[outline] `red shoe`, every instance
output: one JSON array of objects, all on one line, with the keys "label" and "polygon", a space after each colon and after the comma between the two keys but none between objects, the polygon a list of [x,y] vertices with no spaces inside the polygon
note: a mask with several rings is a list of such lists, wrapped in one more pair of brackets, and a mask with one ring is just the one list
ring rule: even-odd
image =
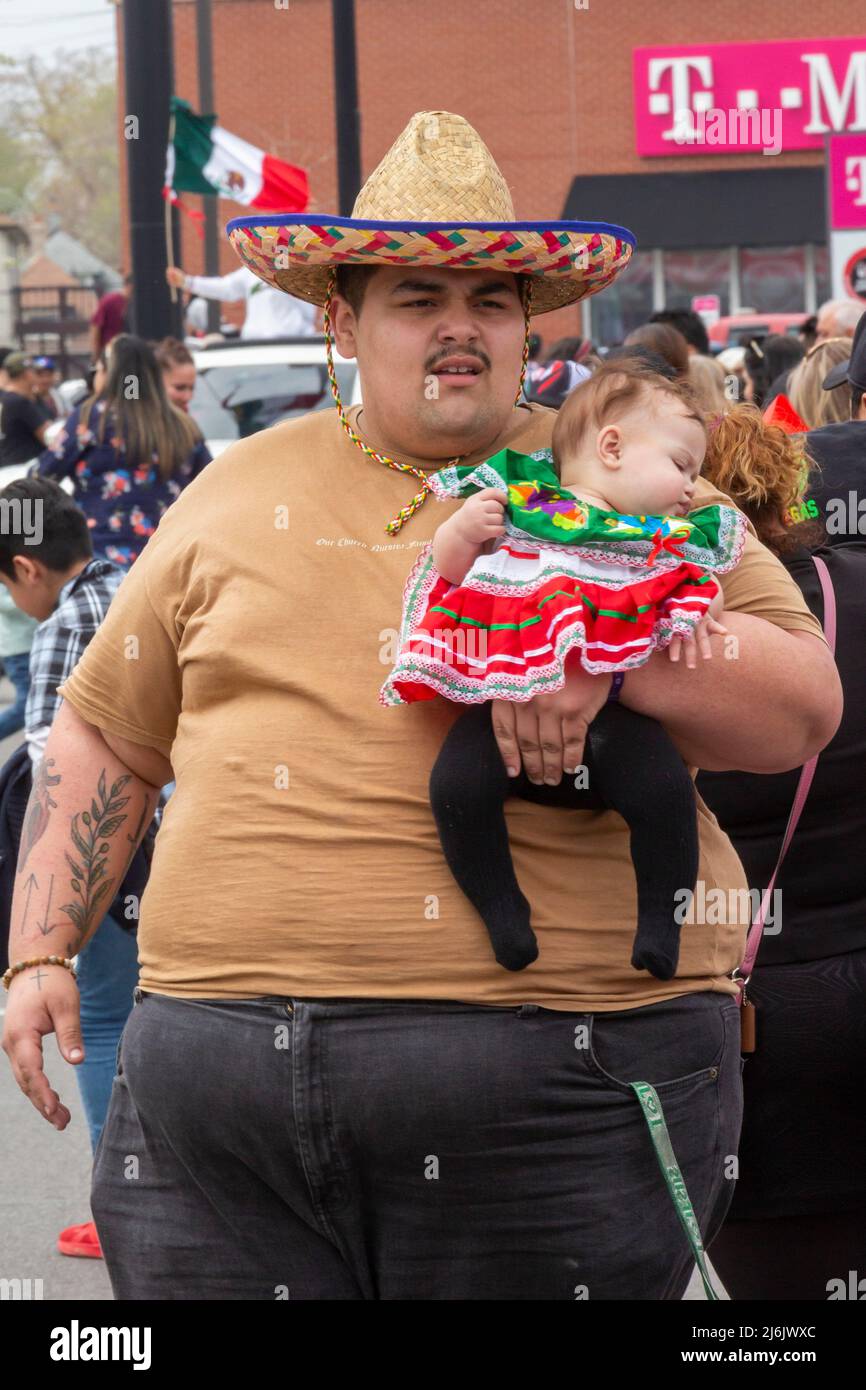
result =
[{"label": "red shoe", "polygon": [[57,1247],[59,1253],[67,1256],[97,1258],[103,1258],[102,1252],[94,1221],[73,1225],[63,1230],[58,1238]]}]

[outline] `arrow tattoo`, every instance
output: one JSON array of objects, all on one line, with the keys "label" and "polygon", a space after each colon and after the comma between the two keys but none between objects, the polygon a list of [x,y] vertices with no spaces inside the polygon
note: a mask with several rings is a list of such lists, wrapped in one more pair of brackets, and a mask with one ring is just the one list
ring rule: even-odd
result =
[{"label": "arrow tattoo", "polygon": [[27,894],[21,926],[22,933],[26,924],[33,888],[38,889],[38,882],[34,873],[32,871],[25,884],[25,889]]},{"label": "arrow tattoo", "polygon": [[47,926],[53,889],[54,875],[51,873],[48,894],[48,899],[42,921],[38,923],[39,929],[43,936],[49,934],[58,924]]}]

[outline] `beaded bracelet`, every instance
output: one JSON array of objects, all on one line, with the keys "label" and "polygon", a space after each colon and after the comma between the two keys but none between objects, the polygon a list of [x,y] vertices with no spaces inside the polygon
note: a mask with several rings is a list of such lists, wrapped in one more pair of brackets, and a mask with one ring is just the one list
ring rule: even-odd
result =
[{"label": "beaded bracelet", "polygon": [[74,976],[75,972],[72,959],[55,955],[34,958],[19,962],[9,967],[2,978],[4,988],[8,991],[11,981],[15,975],[29,967],[45,964],[59,965],[69,970]]}]

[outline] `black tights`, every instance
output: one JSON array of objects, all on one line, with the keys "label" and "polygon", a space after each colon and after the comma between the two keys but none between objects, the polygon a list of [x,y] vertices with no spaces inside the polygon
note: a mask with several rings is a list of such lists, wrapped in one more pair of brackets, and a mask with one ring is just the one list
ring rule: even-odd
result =
[{"label": "black tights", "polygon": [[679,924],[675,916],[677,891],[694,890],[699,856],[694,785],[668,734],[659,723],[613,703],[602,708],[589,729],[584,755],[587,787],[575,786],[575,775],[566,775],[557,786],[533,785],[522,771],[517,778],[508,777],[493,734],[489,704],[471,707],[450,729],[431,774],[430,797],[445,856],[455,878],[486,924],[498,963],[510,970],[521,970],[538,957],[537,941],[530,925],[530,908],[517,883],[509,847],[503,802],[512,794],[542,804],[582,810],[615,809],[628,823],[638,891],[638,922],[631,964],[665,980],[675,975],[679,949]]}]

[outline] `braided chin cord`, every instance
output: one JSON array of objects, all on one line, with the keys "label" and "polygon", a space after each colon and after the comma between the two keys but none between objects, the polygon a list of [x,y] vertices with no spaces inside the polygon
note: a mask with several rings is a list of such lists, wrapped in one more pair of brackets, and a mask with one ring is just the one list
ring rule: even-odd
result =
[{"label": "braided chin cord", "polygon": [[[375,450],[362,439],[352,427],[342,403],[333,360],[333,344],[331,328],[331,302],[336,284],[336,272],[332,269],[323,310],[323,328],[326,344],[327,373],[332,395],[341,425],[351,440],[371,459],[395,470],[412,475],[422,481],[422,486],[408,505],[403,507],[385,527],[386,534],[395,535],[424,503],[431,490],[428,474],[421,469],[394,459]],[[530,276],[526,276],[523,283],[523,304],[525,328],[521,370],[515,405],[521,400],[529,352],[531,297],[532,293]],[[461,461],[459,456],[450,460],[448,466],[456,465]]]}]

